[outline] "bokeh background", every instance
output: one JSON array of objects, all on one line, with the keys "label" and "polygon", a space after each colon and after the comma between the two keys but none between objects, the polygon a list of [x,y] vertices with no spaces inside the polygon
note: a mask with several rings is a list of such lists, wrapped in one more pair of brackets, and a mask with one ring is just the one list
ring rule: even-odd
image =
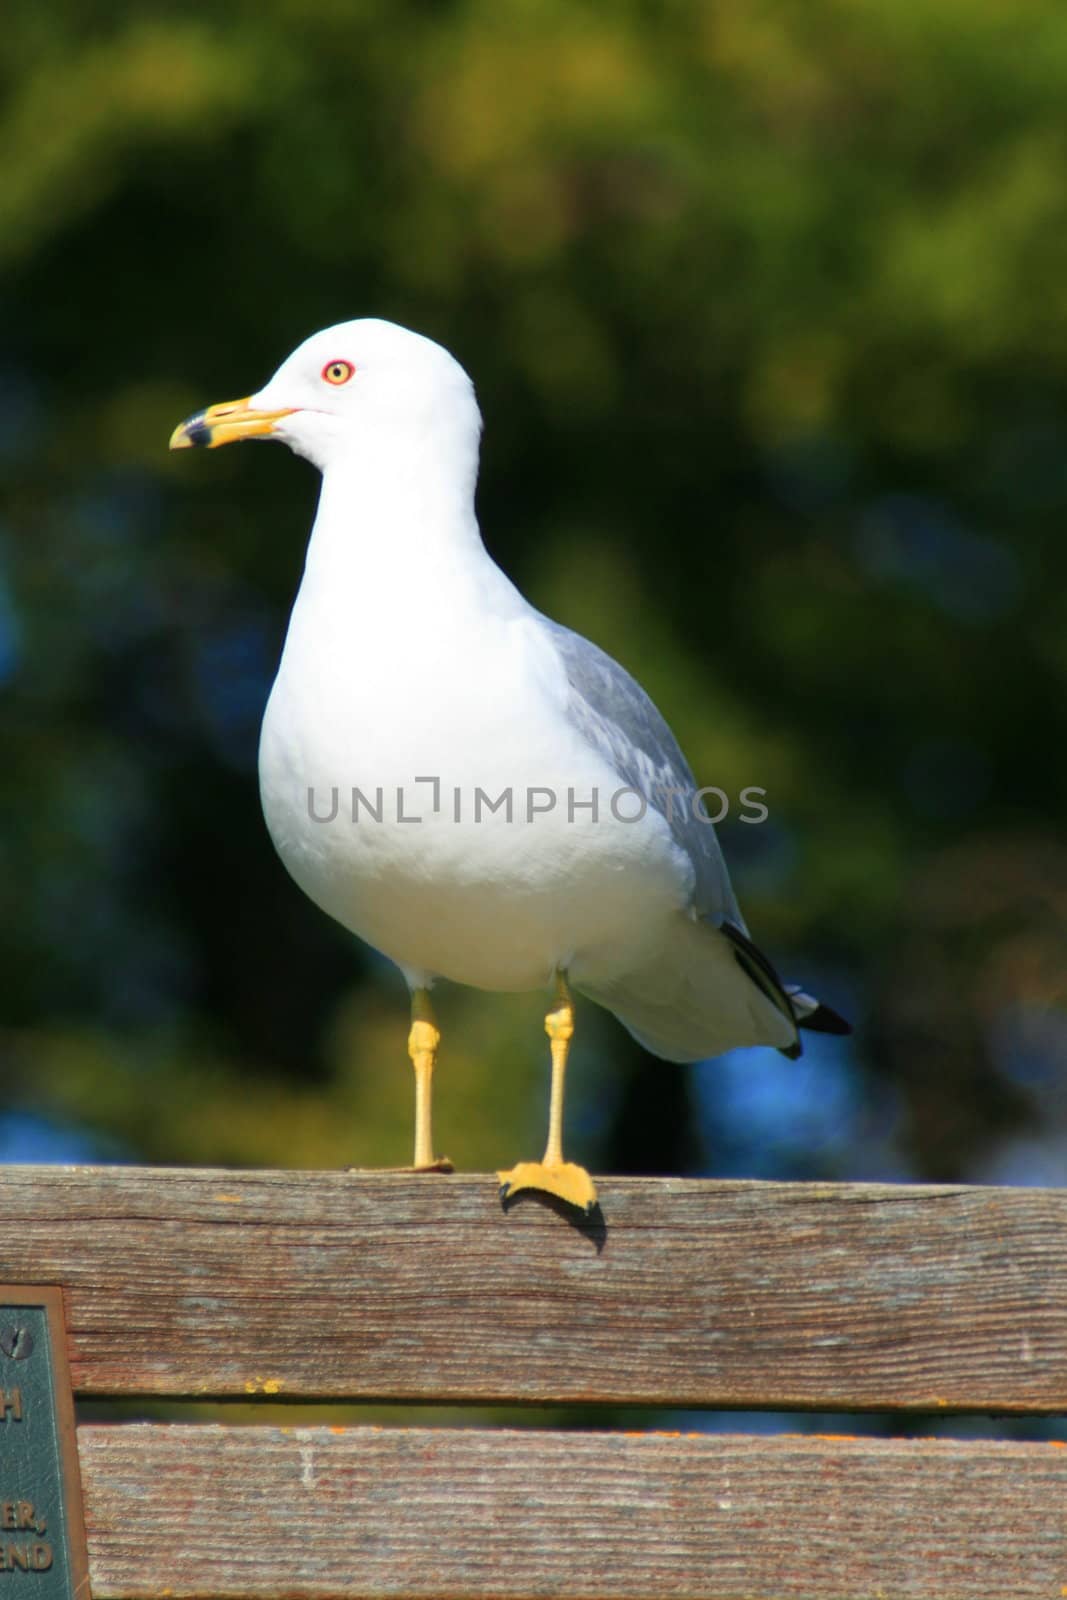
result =
[{"label": "bokeh background", "polygon": [[[609,1017],[583,1010],[569,1092],[569,1152],[601,1172],[1038,1182],[1067,1182],[1067,844],[1064,839],[1067,541],[1067,13],[1059,0],[718,0],[703,4],[265,0],[97,6],[54,0],[7,11],[1,51],[0,550],[0,1158],[338,1166],[409,1161],[412,1093],[400,977],[304,901],[275,858],[259,815],[254,749],[318,490],[312,469],[278,448],[167,456],[170,429],[197,405],[253,391],[307,333],[355,315],[386,315],[443,341],[474,375],[487,421],[479,507],[490,550],[538,605],[602,643],[650,687],[705,784],[765,787],[770,821],[721,829],[749,924],[776,964],[855,1019],[852,1040],[812,1039],[801,1062],[756,1050],[684,1070],[646,1058]],[[484,1171],[540,1150],[548,1089],[540,996],[488,996],[442,989],[436,1137],[462,1168]]]}]

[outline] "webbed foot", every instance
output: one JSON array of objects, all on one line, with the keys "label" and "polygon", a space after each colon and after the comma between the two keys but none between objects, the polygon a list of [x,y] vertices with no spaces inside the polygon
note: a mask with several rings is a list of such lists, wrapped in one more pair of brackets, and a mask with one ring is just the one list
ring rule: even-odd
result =
[{"label": "webbed foot", "polygon": [[546,1164],[542,1162],[522,1162],[508,1171],[499,1172],[501,1199],[506,1200],[519,1191],[531,1189],[551,1194],[589,1215],[597,1202],[596,1190],[589,1174],[582,1166],[568,1162]]}]

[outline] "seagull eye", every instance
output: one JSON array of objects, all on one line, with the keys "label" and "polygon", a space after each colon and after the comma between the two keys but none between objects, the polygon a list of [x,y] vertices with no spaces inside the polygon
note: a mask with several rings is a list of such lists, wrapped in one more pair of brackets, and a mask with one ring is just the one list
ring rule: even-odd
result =
[{"label": "seagull eye", "polygon": [[336,386],[348,382],[355,372],[355,366],[347,360],[338,359],[330,362],[323,368],[322,376],[325,381]]}]

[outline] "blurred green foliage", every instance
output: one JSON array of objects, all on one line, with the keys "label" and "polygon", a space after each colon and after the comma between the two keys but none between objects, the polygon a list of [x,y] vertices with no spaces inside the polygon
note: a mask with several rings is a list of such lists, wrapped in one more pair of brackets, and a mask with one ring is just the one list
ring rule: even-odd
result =
[{"label": "blurred green foliage", "polygon": [[[278,450],[167,458],[170,428],[196,405],[252,391],[309,331],[355,315],[385,315],[441,339],[475,376],[487,421],[480,506],[488,546],[539,606],[595,638],[639,675],[673,724],[702,783],[767,788],[770,822],[722,830],[749,923],[780,967],[856,1016],[855,1043],[821,1047],[796,1070],[767,1052],[689,1073],[648,1061],[609,1020],[583,1012],[572,1094],[572,1152],[603,1168],[1062,1179],[1067,1166],[1067,851],[1063,838],[1067,449],[1067,13],[1057,0],[718,0],[712,3],[267,0],[112,6],[58,1],[8,10],[0,63],[3,522],[0,526],[0,867],[3,1103],[22,1131],[43,1125],[104,1154],[200,1162],[399,1163],[409,1159],[410,1089],[401,983],[303,900],[274,858],[257,810],[254,743],[315,501],[310,471]],[[439,1143],[466,1167],[488,1168],[539,1148],[546,1072],[539,1000],[446,993],[437,1103]]]}]

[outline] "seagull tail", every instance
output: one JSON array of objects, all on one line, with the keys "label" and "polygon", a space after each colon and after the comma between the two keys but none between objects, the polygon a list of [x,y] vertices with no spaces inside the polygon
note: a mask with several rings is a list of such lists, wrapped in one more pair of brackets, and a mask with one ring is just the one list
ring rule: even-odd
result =
[{"label": "seagull tail", "polygon": [[671,1062],[694,1062],[738,1047],[768,1045],[794,1059],[802,1053],[801,1029],[811,1028],[832,1032],[848,1032],[848,1027],[838,1015],[796,986],[783,984],[770,963],[737,924],[725,920],[674,918],[651,960],[624,974],[571,970],[572,986],[611,1011],[635,1038],[652,1053]]},{"label": "seagull tail", "polygon": [[798,1037],[798,1022],[780,984],[768,978],[762,958],[748,953],[747,939],[743,948],[711,922],[682,915],[671,918],[651,958],[624,974],[612,970],[609,976],[573,969],[571,976],[575,987],[611,1011],[644,1047],[664,1060],[691,1062],[715,1056],[737,1047],[764,1045],[793,1051]]}]

